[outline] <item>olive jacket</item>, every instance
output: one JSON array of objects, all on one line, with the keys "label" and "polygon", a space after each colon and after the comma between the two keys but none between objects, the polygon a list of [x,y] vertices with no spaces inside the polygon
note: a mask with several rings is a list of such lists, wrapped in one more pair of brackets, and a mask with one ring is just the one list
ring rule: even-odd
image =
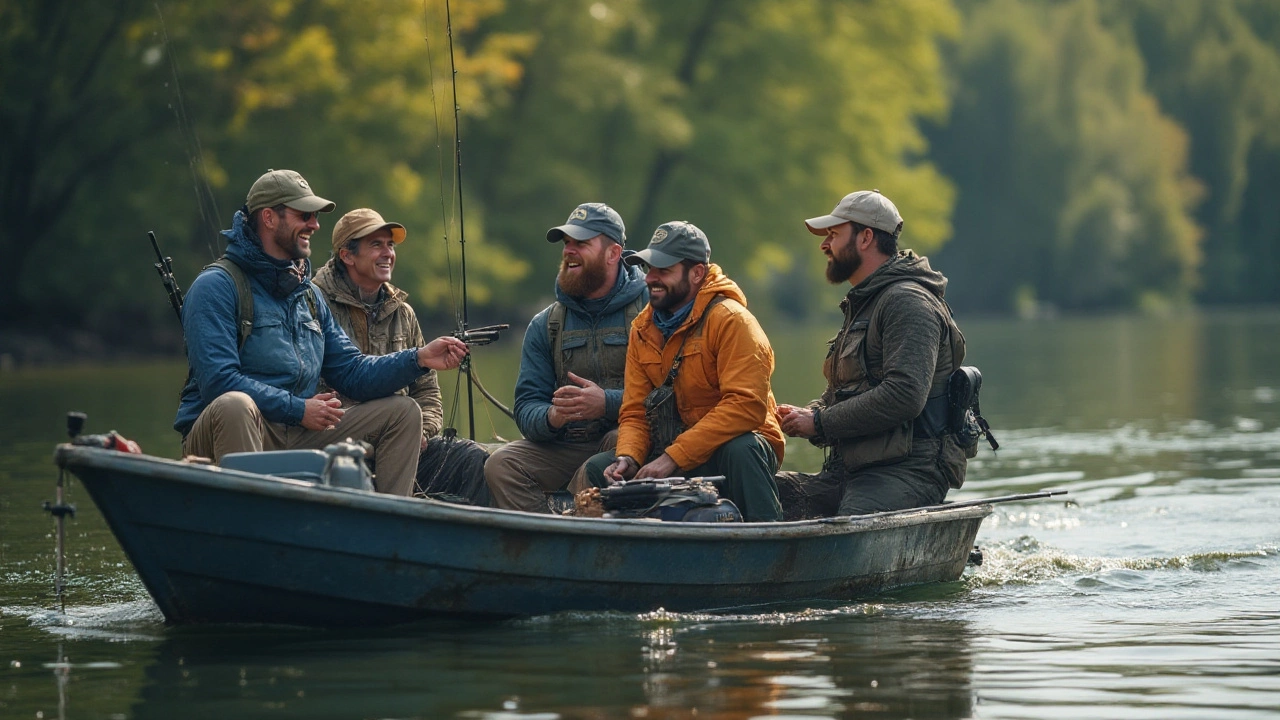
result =
[{"label": "olive jacket", "polygon": [[[312,281],[332,309],[333,318],[355,345],[368,355],[378,356],[423,346],[426,342],[413,308],[407,303],[408,293],[388,283],[384,284],[382,302],[372,315],[367,311],[356,290],[344,271],[336,267],[336,259],[331,258],[316,274]],[[436,370],[431,370],[397,393],[411,396],[422,409],[424,438],[430,439],[439,433],[443,424],[443,408]],[[349,397],[341,396],[344,406],[353,402]],[[329,386],[322,385],[321,392],[330,391]]]}]

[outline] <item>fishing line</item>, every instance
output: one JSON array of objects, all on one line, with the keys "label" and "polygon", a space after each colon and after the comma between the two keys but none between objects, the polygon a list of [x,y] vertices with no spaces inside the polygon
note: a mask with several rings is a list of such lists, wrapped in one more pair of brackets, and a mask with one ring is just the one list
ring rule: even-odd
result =
[{"label": "fishing line", "polygon": [[[427,46],[429,89],[432,106],[435,131],[435,144],[437,152],[437,183],[439,192],[441,209],[441,219],[448,277],[449,297],[457,329],[463,329],[457,294],[457,284],[454,278],[449,238],[449,231],[453,221],[450,215],[450,210],[446,207],[445,190],[445,174],[441,141],[442,135],[437,96],[435,92],[434,69],[434,60],[430,36],[430,19],[428,9],[428,0],[423,0],[424,40]],[[452,208],[455,204],[452,199],[447,205]],[[457,189],[454,185],[453,192],[456,198]]]},{"label": "fishing line", "polygon": [[220,251],[213,243],[221,237],[218,219],[220,214],[211,188],[208,184],[201,144],[187,113],[176,59],[159,2],[154,3],[164,43],[165,53],[168,58],[176,95],[176,102],[171,102],[169,107],[175,115],[188,157],[188,164],[199,211],[203,222],[209,231],[206,235],[206,240],[211,256],[215,259],[221,255]]}]

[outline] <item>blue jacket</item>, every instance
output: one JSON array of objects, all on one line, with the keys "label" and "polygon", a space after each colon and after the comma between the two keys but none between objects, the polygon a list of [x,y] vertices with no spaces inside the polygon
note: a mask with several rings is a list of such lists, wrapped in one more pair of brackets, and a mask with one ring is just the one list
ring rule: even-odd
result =
[{"label": "blue jacket", "polygon": [[[549,425],[546,418],[556,386],[555,367],[546,320],[551,310],[549,305],[531,320],[524,336],[520,370],[515,389],[515,417],[517,425],[525,438],[534,441],[549,441],[557,439],[557,430]],[[556,298],[567,307],[563,331],[623,325],[625,308],[641,295],[647,300],[648,291],[643,274],[636,267],[621,263],[618,278],[613,291],[605,300],[603,308],[593,315],[583,306],[582,302],[563,293],[557,283]],[[615,424],[622,399],[622,390],[606,390],[606,419]]]},{"label": "blue jacket", "polygon": [[[302,422],[305,400],[315,395],[320,377],[337,391],[356,400],[369,400],[392,394],[427,372],[418,366],[414,348],[378,357],[362,355],[335,322],[321,292],[308,292],[310,279],[290,280],[290,263],[266,256],[243,211],[236,212],[232,228],[221,233],[230,241],[225,255],[248,274],[254,301],[253,328],[243,347],[238,347],[238,301],[233,279],[221,269],[211,267],[198,275],[186,295],[182,316],[192,382],[184,389],[173,427],[186,436],[202,411],[215,399],[230,391],[242,391],[252,398],[267,421],[296,426]],[[306,295],[313,295],[318,317],[313,317]]]}]

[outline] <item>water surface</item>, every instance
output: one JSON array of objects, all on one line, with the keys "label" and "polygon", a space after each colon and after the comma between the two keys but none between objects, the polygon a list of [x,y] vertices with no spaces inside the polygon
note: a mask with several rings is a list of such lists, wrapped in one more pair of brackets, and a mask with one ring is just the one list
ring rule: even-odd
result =
[{"label": "water surface", "polygon": [[[910,589],[853,603],[747,615],[575,613],[502,622],[432,622],[378,630],[166,626],[82,488],[73,479],[69,491],[80,512],[68,525],[69,585],[65,615],[52,595],[53,524],[38,506],[53,497],[52,445],[64,437],[63,415],[73,409],[88,412],[91,433],[116,428],[156,455],[177,456],[178,438],[169,428],[185,368],[176,363],[0,373],[0,715],[7,718],[856,718],[1277,718],[1280,707],[1280,313],[1258,312],[1158,319],[1121,317],[1040,321],[964,321],[972,361],[984,370],[983,408],[1003,445],[998,455],[983,450],[956,500],[1065,487],[1068,499],[1000,506],[978,534],[986,562],[955,583]],[[820,349],[833,328],[769,328],[779,357],[774,389],[781,402],[805,401],[821,390]],[[492,392],[510,398],[519,343],[513,338],[477,351],[477,367]],[[481,436],[515,437],[514,427],[494,410],[476,413]],[[805,442],[789,446],[787,467],[815,470],[821,456]]]}]

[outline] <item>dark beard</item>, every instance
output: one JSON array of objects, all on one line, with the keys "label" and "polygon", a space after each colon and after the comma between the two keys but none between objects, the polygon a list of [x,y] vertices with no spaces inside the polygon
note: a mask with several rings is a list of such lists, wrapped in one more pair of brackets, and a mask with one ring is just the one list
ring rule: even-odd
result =
[{"label": "dark beard", "polygon": [[828,260],[826,271],[826,277],[829,283],[838,284],[848,281],[860,267],[862,263],[861,256],[851,248],[847,248],[845,254],[839,255],[833,253],[832,257]]},{"label": "dark beard", "polygon": [[578,298],[584,298],[600,290],[607,279],[607,268],[602,257],[599,263],[594,263],[584,261],[576,274],[571,276],[567,272],[567,261],[562,260],[561,267],[557,277],[557,282],[561,290],[568,296]]},{"label": "dark beard", "polygon": [[274,232],[273,239],[278,247],[288,254],[292,260],[301,260],[309,257],[310,253],[309,249],[303,250],[299,245],[296,237],[290,234],[287,227],[280,227]]},{"label": "dark beard", "polygon": [[682,278],[672,287],[663,286],[666,292],[661,299],[651,297],[651,303],[654,309],[666,312],[670,312],[679,308],[688,302],[692,293],[691,283],[689,281],[689,269],[685,268]]}]

